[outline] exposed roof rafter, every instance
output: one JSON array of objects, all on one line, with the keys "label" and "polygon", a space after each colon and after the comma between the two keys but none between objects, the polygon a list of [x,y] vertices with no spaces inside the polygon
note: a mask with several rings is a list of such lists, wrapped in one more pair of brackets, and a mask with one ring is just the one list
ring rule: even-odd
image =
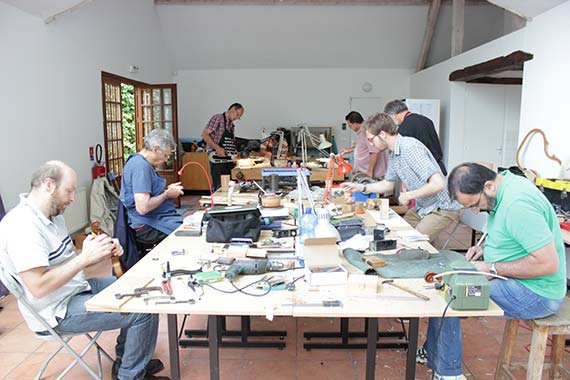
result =
[{"label": "exposed roof rafter", "polygon": [[[384,5],[411,6],[423,6],[431,4],[431,0],[153,0],[156,5],[361,5],[380,6]],[[465,0],[469,4],[485,4],[488,0]],[[443,0],[449,2],[452,0]]]}]

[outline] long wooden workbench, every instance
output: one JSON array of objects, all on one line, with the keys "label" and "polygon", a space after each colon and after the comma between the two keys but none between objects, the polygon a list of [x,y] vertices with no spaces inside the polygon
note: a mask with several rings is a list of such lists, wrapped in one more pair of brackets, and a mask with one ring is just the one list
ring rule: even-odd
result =
[{"label": "long wooden workbench", "polygon": [[[351,293],[346,285],[311,287],[304,281],[295,281],[295,291],[273,291],[262,297],[252,297],[241,293],[225,294],[206,287],[194,291],[187,286],[187,276],[173,277],[172,286],[176,300],[195,299],[196,303],[163,304],[145,303],[142,298],[124,298],[120,300],[115,297],[116,293],[132,292],[135,288],[145,286],[160,286],[166,262],[170,263],[171,269],[196,269],[203,263],[215,258],[212,252],[213,245],[205,242],[204,237],[180,237],[172,234],[156,247],[116,282],[87,302],[86,307],[90,311],[158,313],[167,315],[171,373],[172,380],[180,380],[177,322],[177,314],[208,315],[208,333],[210,360],[210,379],[219,380],[219,332],[220,320],[225,316],[264,316],[270,320],[275,316],[309,317],[366,318],[368,328],[366,380],[372,380],[375,376],[376,352],[378,333],[378,318],[405,318],[410,319],[406,379],[411,380],[415,378],[415,357],[418,335],[419,318],[441,316],[447,304],[435,289],[426,289],[422,279],[397,279],[396,283],[403,285],[429,297],[429,301],[422,300],[393,287],[383,287],[379,293],[362,295]],[[499,316],[503,313],[492,301],[488,310],[466,311],[448,310],[446,316]],[[392,231],[388,238],[395,237],[396,231],[412,228],[399,216],[391,212],[389,220],[383,221]],[[307,306],[331,299],[340,300],[343,307]],[[290,282],[303,276],[303,269],[284,272]],[[234,284],[239,286],[251,283],[256,276],[240,276]],[[231,290],[235,288],[225,280],[215,284],[219,289]],[[434,252],[434,248],[426,242],[416,242],[415,245]],[[361,274],[349,264],[345,263],[350,275]],[[368,224],[374,224],[374,218],[369,213],[366,218]],[[186,254],[178,255],[183,248]]]}]

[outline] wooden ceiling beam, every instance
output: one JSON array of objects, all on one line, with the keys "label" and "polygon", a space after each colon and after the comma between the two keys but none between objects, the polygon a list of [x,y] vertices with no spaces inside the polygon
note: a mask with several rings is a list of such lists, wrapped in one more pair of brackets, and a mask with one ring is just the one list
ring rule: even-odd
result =
[{"label": "wooden ceiling beam", "polygon": [[488,84],[509,85],[522,85],[522,78],[508,77],[491,77],[485,76],[487,77],[482,77],[472,80],[465,82],[468,83]]},{"label": "wooden ceiling beam", "polygon": [[463,69],[452,72],[449,76],[449,81],[464,81],[466,82],[474,80],[478,78],[484,77],[506,71],[515,70],[522,70],[523,68],[524,62],[533,59],[533,55],[519,50],[512,53],[506,56],[500,57],[478,64],[467,67]]},{"label": "wooden ceiling beam", "polygon": [[432,0],[429,7],[426,26],[423,39],[421,51],[418,60],[416,68],[416,72],[422,71],[426,63],[429,50],[430,46],[438,16],[441,3],[441,0]]},{"label": "wooden ceiling beam", "polygon": [[465,0],[453,0],[452,5],[452,22],[451,45],[451,57],[455,56],[463,52],[464,32],[465,10]]},{"label": "wooden ceiling beam", "polygon": [[[381,6],[385,5],[394,6],[423,6],[431,4],[431,0],[154,0],[155,5],[346,5],[362,5]],[[488,2],[485,0],[466,0],[466,4],[475,4],[480,5]],[[445,2],[449,2],[453,0],[442,0]]]}]

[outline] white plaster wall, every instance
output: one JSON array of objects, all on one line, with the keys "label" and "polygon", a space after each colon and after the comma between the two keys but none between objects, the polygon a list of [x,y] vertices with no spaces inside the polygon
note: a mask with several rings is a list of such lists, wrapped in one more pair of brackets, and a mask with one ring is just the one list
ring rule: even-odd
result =
[{"label": "white plaster wall", "polygon": [[[101,70],[151,83],[172,81],[170,59],[165,53],[153,0],[96,0],[73,12],[61,16],[48,25],[40,19],[0,2],[0,82],[2,86],[0,93],[0,109],[2,132],[2,148],[0,152],[0,191],[7,207],[13,207],[17,202],[17,193],[28,191],[31,174],[43,162],[50,159],[61,159],[78,171],[79,186],[90,185],[90,163],[87,148],[103,141],[101,94]],[[129,64],[139,65],[140,73],[128,74]]]},{"label": "white plaster wall", "polygon": [[570,2],[566,2],[536,17],[527,24],[525,36],[525,48],[534,55],[534,60],[525,63],[521,110],[519,142],[530,129],[539,128],[545,132],[550,142],[549,152],[556,154],[564,162],[563,171],[557,163],[546,158],[543,152],[543,142],[540,136],[536,135],[526,147],[523,157],[522,163],[525,167],[537,170],[542,176],[570,178],[568,171],[570,164],[570,150],[567,145],[570,140],[570,123],[568,115],[568,106],[570,102],[570,72],[569,68],[570,56],[569,40],[570,36]]},{"label": "white plaster wall", "polygon": [[509,54],[517,50],[524,50],[524,29],[521,29],[486,44],[463,53],[420,72],[413,74],[410,79],[410,96],[416,98],[440,99],[441,103],[440,132],[444,153],[444,161],[449,169],[463,161],[463,155],[465,108],[464,84],[449,82],[449,74],[456,70],[501,56]]},{"label": "white plaster wall", "polygon": [[[341,135],[350,131],[341,131],[340,127],[349,108],[350,97],[381,97],[384,101],[377,111],[382,112],[385,102],[398,98],[408,97],[410,70],[334,69],[262,69],[258,70],[193,70],[179,71],[175,78],[178,88],[179,112],[179,137],[198,137],[212,115],[226,110],[232,102],[241,102],[245,108],[244,117],[236,123],[238,137],[259,138],[262,127],[271,130],[281,126],[290,127],[302,123],[313,125],[334,125],[338,143]],[[367,81],[373,85],[373,90],[367,94],[361,90],[362,84]]]}]

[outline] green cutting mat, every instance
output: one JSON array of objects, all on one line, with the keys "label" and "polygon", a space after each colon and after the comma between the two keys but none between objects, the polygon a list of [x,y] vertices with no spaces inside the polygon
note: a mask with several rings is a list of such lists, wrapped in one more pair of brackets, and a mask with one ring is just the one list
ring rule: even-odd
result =
[{"label": "green cutting mat", "polygon": [[[446,271],[450,267],[450,263],[460,261],[465,262],[467,267],[469,265],[464,256],[456,252],[448,250],[443,250],[438,253],[430,253],[424,250],[417,249],[407,250],[401,252],[397,254],[377,254],[364,256],[359,252],[351,248],[347,248],[342,252],[349,263],[366,273],[371,273],[370,269],[374,270],[381,276],[385,278],[423,278],[426,272],[433,272],[440,273]],[[386,266],[375,269],[363,262],[366,257],[377,257],[382,259],[386,262]]]}]

